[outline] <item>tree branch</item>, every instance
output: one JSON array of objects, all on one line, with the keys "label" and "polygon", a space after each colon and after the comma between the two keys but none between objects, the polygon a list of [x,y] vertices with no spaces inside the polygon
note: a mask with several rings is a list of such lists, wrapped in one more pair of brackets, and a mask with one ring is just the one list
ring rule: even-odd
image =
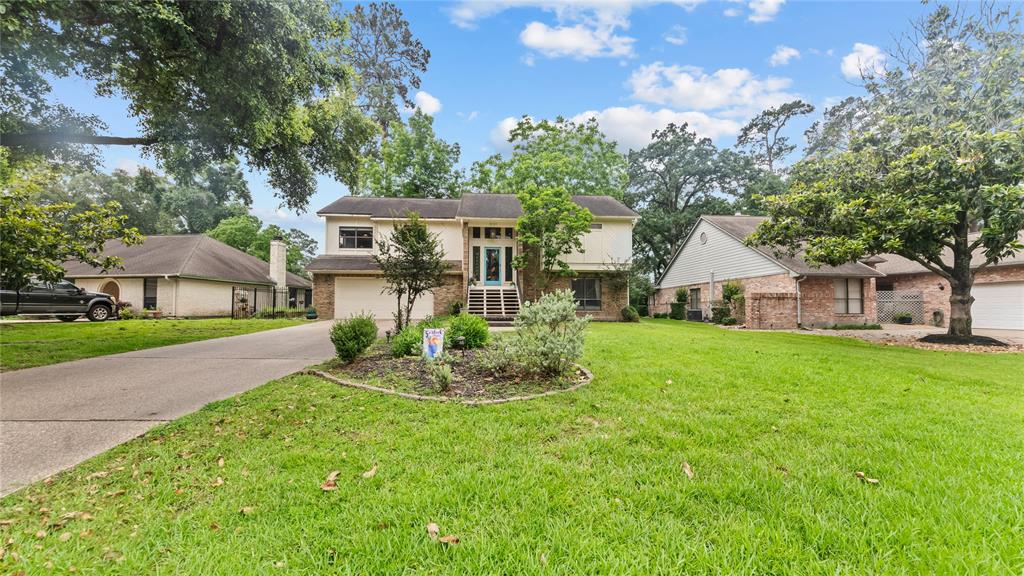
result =
[{"label": "tree branch", "polygon": [[902,254],[901,255],[920,264],[930,271],[948,280],[951,280],[953,269],[943,264],[935,264],[927,260],[916,255]]},{"label": "tree branch", "polygon": [[158,143],[159,139],[152,137],[120,137],[60,132],[43,132],[39,133],[0,133],[0,145],[10,147],[32,145],[52,145],[64,143],[102,145],[152,145]]}]

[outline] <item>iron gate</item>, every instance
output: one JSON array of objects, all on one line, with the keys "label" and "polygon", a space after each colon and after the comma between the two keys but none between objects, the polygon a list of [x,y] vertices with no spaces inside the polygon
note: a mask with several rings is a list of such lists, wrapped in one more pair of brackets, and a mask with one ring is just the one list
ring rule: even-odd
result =
[{"label": "iron gate", "polygon": [[876,294],[878,323],[893,323],[896,316],[903,314],[910,314],[913,324],[924,324],[924,312],[923,295],[921,291],[898,291],[878,290]]},{"label": "iron gate", "polygon": [[266,287],[244,287],[234,286],[232,292],[232,319],[239,319],[249,318],[261,313],[273,315],[273,310],[287,308],[292,305],[289,301],[289,289],[277,289]]}]

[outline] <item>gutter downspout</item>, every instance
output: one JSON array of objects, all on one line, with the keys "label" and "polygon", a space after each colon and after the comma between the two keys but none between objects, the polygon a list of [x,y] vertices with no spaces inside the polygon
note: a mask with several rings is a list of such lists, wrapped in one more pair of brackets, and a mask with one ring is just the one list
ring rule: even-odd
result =
[{"label": "gutter downspout", "polygon": [[710,320],[712,316],[712,310],[713,306],[714,296],[715,274],[713,269],[710,272],[709,286],[707,315],[706,320]]},{"label": "gutter downspout", "polygon": [[796,276],[796,301],[797,325],[798,329],[802,327],[802,319],[801,296],[800,283],[805,280],[806,280],[806,276]]}]

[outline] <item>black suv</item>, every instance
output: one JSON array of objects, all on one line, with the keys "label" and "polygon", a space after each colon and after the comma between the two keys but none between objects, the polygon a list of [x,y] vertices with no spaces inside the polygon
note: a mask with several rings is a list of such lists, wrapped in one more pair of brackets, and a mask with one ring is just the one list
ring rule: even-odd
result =
[{"label": "black suv", "polygon": [[112,297],[108,294],[88,292],[68,281],[54,282],[33,282],[19,290],[0,289],[0,315],[23,315],[54,316],[62,321],[68,322],[73,321],[84,315],[91,321],[104,321],[112,317],[116,310],[116,305]]}]

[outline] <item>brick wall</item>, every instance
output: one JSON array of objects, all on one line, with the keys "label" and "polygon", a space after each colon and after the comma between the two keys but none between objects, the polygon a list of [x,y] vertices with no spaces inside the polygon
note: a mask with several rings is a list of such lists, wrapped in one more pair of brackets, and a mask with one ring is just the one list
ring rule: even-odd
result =
[{"label": "brick wall", "polygon": [[444,278],[444,284],[440,287],[433,290],[434,307],[433,316],[448,315],[452,302],[462,302],[464,306],[466,285],[461,274],[446,274]]},{"label": "brick wall", "polygon": [[319,318],[334,318],[335,283],[335,276],[331,274],[313,274],[313,305],[317,312]]},{"label": "brick wall", "polygon": [[[735,315],[745,317],[749,316],[751,309],[750,295],[758,293],[795,293],[795,281],[787,274],[779,274],[777,275],[736,279],[743,287],[743,292],[745,299],[745,309],[741,311],[735,311]],[[707,282],[682,287],[688,291],[693,288],[699,288],[701,292],[701,301],[700,308],[708,313],[711,298],[715,301],[721,300],[722,290],[722,284],[734,279],[724,279],[715,281],[713,296],[709,294],[709,283]],[[675,301],[676,291],[679,287],[657,289],[654,294],[651,312],[668,313],[670,309],[670,303]]]},{"label": "brick wall", "polygon": [[863,278],[863,313],[857,314],[843,314],[835,312],[835,277],[809,277],[800,283],[801,299],[801,318],[803,327],[827,327],[837,324],[868,324],[877,322],[876,307],[875,278]]},{"label": "brick wall", "polygon": [[781,292],[777,293],[757,292],[746,295],[747,309],[746,325],[750,328],[757,329],[797,329],[796,315],[797,307],[795,292]]},{"label": "brick wall", "polygon": [[[892,284],[894,290],[914,290],[922,292],[923,298],[925,322],[931,324],[934,311],[940,311],[942,315],[942,326],[948,326],[948,320],[950,312],[949,296],[951,292],[948,281],[933,273],[924,273],[908,275],[894,275],[886,277],[885,281]],[[976,273],[974,285],[997,282],[1024,281],[1024,266],[998,266],[984,269]]]},{"label": "brick wall", "polygon": [[[608,278],[608,274],[600,272],[588,272],[580,271],[577,277],[596,277],[601,278],[601,310],[581,310],[576,313],[581,316],[590,315],[594,320],[603,321],[621,321],[621,312],[628,304],[628,285],[616,289]],[[547,293],[559,290],[571,290],[571,279],[567,277],[555,277],[543,292]],[[523,286],[524,298],[531,301],[537,299],[541,293],[534,285],[532,281]]]}]

